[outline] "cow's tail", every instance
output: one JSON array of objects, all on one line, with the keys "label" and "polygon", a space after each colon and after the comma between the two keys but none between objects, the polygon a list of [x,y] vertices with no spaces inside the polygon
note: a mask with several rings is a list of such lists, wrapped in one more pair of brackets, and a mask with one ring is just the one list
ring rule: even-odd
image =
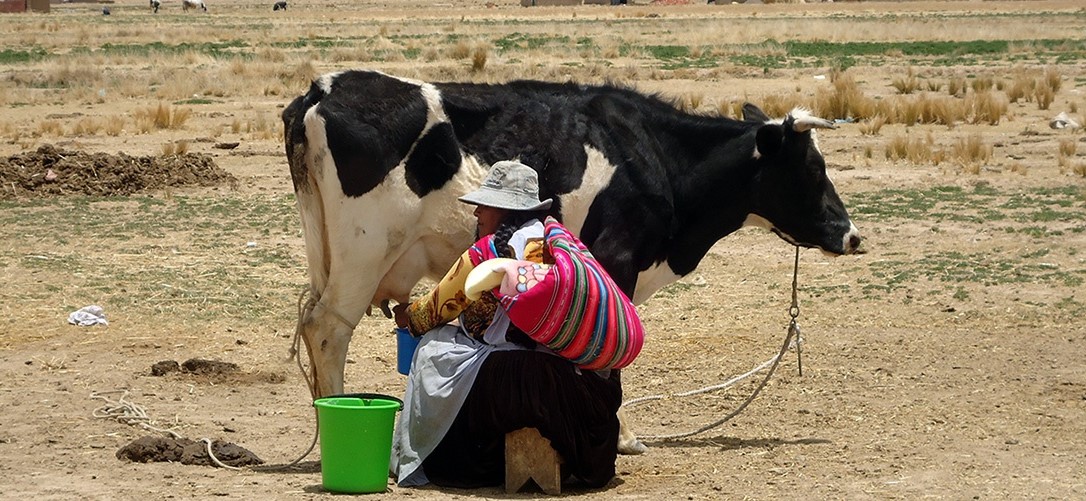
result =
[{"label": "cow's tail", "polygon": [[309,164],[314,158],[310,149],[306,125],[306,116],[326,95],[325,90],[314,81],[307,93],[294,99],[283,111],[285,149],[300,215],[307,257],[311,288],[310,293],[316,300],[324,289],[328,279],[330,264],[327,252],[324,209],[321,200],[321,188],[315,175],[314,166]]}]

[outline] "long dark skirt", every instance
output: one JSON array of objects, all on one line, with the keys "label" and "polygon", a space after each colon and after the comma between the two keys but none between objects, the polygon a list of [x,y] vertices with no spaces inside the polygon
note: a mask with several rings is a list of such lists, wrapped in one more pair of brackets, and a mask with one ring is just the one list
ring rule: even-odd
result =
[{"label": "long dark skirt", "polygon": [[468,397],[447,434],[434,451],[424,460],[423,468],[430,481],[436,485],[463,488],[500,485],[504,482],[504,434],[526,427],[535,427],[548,440],[563,459],[562,471],[564,479],[574,477],[589,487],[603,487],[614,477],[619,423],[616,414],[621,401],[621,389],[616,370],[606,379],[592,372],[577,372],[573,364],[554,355],[530,351],[498,351],[490,354],[484,362]]}]

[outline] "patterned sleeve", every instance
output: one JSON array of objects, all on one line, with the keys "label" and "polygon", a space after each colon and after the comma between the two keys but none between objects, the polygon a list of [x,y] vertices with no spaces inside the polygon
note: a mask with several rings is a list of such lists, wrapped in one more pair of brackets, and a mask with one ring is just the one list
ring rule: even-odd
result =
[{"label": "patterned sleeve", "polygon": [[467,275],[474,267],[469,252],[465,252],[451,268],[430,293],[411,303],[407,310],[410,331],[415,335],[421,335],[436,327],[446,324],[456,318],[471,302],[464,294],[465,283]]}]

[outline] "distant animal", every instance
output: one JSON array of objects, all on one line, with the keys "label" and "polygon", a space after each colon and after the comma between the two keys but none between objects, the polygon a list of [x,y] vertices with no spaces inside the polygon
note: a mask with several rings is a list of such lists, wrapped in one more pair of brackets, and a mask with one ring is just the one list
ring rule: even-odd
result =
[{"label": "distant animal", "polygon": [[103,15],[105,16],[109,16],[111,13],[109,7],[103,7],[102,12]]},{"label": "distant animal", "polygon": [[287,8],[287,1],[285,0],[278,0],[273,6],[273,11],[286,10]]},{"label": "distant animal", "polygon": [[[798,108],[782,118],[772,119],[752,104],[745,107],[743,120],[684,113],[660,98],[617,86],[521,81],[502,84],[430,83],[364,70],[324,74],[284,109],[285,147],[305,239],[311,301],[299,320],[313,374],[311,391],[319,397],[343,392],[348,345],[355,327],[373,304],[389,317],[388,301],[407,302],[416,283],[424,276],[437,281],[473,241],[474,218],[456,199],[480,184],[491,163],[515,158],[539,171],[540,196],[555,198],[550,211],[584,242],[621,290],[637,304],[647,300],[656,290],[692,272],[717,241],[747,225],[767,229],[792,245],[818,248],[830,256],[857,252],[861,239],[830,179],[813,128],[835,128],[833,123]],[[627,430],[620,443],[620,452],[639,453],[645,447]]]},{"label": "distant animal", "polygon": [[1049,126],[1053,129],[1063,129],[1068,128],[1072,130],[1075,130],[1081,127],[1079,123],[1072,118],[1065,112],[1061,112],[1049,122]]},{"label": "distant animal", "polygon": [[207,8],[203,0],[182,0],[182,5],[183,11],[187,11],[191,9],[195,9],[199,8],[206,12]]},{"label": "distant animal", "polygon": [[150,9],[151,7],[153,13],[157,13],[161,5],[161,4],[160,0],[150,0]]}]

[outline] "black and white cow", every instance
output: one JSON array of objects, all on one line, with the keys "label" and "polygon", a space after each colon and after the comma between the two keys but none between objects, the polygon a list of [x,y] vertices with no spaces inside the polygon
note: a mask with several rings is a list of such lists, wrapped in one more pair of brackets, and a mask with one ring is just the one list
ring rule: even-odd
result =
[{"label": "black and white cow", "polygon": [[279,0],[273,4],[273,11],[281,11],[279,10],[285,11],[287,8],[287,1],[285,0]]},{"label": "black and white cow", "polygon": [[[751,104],[743,121],[683,113],[661,99],[618,87],[523,81],[497,85],[462,83],[426,83],[372,71],[348,71],[321,76],[284,110],[285,145],[304,232],[312,294],[318,301],[301,323],[318,395],[341,393],[348,345],[354,328],[370,306],[408,301],[413,286],[423,277],[438,279],[473,240],[474,219],[456,198],[478,186],[492,162],[516,158],[539,171],[541,198],[554,197],[553,210],[592,250],[622,289],[639,304],[659,289],[692,271],[717,241],[747,224],[768,228],[787,242],[837,255],[855,252],[861,240],[829,178],[812,128],[833,128],[831,123],[798,109],[783,119],[771,120]],[[619,442],[622,452],[638,452],[644,448],[630,433]]]},{"label": "black and white cow", "polygon": [[153,13],[157,14],[158,11],[161,5],[161,4],[160,0],[149,0],[150,4],[150,7]]}]

